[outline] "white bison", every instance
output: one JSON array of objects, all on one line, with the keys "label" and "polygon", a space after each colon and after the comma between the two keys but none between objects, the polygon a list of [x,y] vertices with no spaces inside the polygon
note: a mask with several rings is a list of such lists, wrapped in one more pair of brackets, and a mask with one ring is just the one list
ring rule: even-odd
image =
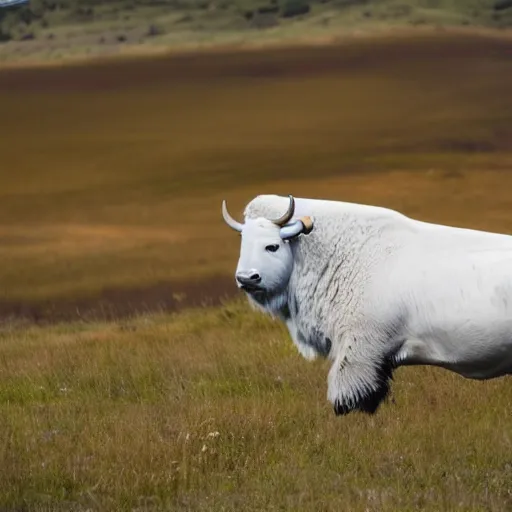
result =
[{"label": "white bison", "polygon": [[245,223],[239,223],[230,216],[223,201],[222,211],[225,222],[241,234],[241,249],[235,281],[246,293],[251,303],[285,322],[292,338],[303,356],[310,359],[320,355],[334,361],[328,376],[328,400],[332,403],[336,414],[346,414],[354,410],[374,413],[387,395],[393,370],[401,365],[432,365],[442,367],[472,379],[490,379],[512,373],[512,236],[419,222],[387,208],[333,201],[262,195],[252,200],[245,209]]}]

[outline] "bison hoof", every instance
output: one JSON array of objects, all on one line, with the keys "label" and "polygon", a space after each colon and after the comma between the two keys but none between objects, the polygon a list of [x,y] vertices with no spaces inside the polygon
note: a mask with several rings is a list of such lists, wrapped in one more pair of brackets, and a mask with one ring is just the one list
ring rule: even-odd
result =
[{"label": "bison hoof", "polygon": [[337,417],[338,416],[346,415],[353,411],[353,407],[349,407],[349,406],[337,400],[334,405],[334,411]]},{"label": "bison hoof", "polygon": [[381,400],[377,399],[373,399],[369,398],[371,399],[364,400],[360,403],[356,405],[352,406],[347,405],[337,400],[334,405],[334,413],[338,416],[343,416],[355,411],[370,415],[374,415],[377,411],[381,404]]},{"label": "bison hoof", "polygon": [[374,415],[380,407],[388,398],[390,390],[389,381],[385,381],[376,391],[365,396],[355,403],[347,404],[338,399],[334,404],[334,411],[337,416],[346,415],[352,411],[356,411],[370,415]]}]

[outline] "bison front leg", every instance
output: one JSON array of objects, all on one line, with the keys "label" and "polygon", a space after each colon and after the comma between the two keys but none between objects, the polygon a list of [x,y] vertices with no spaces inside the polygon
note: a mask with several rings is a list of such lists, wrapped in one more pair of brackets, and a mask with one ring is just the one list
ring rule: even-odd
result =
[{"label": "bison front leg", "polygon": [[373,415],[389,394],[392,377],[393,366],[390,360],[381,350],[368,348],[364,351],[362,346],[347,345],[340,354],[336,356],[328,376],[328,399],[333,404],[335,415],[345,415],[353,411],[358,411]]}]

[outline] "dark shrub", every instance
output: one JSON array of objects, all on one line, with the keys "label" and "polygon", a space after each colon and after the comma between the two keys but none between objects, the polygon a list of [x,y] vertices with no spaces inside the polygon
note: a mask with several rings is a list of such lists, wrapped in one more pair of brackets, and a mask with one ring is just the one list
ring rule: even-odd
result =
[{"label": "dark shrub", "polygon": [[288,18],[306,14],[310,12],[310,6],[307,0],[284,0],[281,10],[281,17]]},{"label": "dark shrub", "polygon": [[512,0],[496,0],[493,7],[495,8],[493,9],[497,11],[501,10],[504,10],[512,7]]},{"label": "dark shrub", "polygon": [[146,35],[150,37],[152,37],[163,34],[164,32],[160,27],[154,24],[151,24],[148,28]]}]

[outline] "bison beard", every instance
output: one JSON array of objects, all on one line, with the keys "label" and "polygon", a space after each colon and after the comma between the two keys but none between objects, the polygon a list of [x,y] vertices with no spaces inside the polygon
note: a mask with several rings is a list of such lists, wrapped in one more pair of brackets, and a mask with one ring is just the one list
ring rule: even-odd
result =
[{"label": "bison beard", "polygon": [[379,387],[374,391],[366,395],[359,401],[355,404],[345,404],[337,400],[334,404],[334,411],[337,416],[346,415],[353,411],[357,411],[371,415],[375,414],[381,404],[385,401],[389,394],[391,382],[393,378],[393,372],[394,366],[390,360],[386,359],[378,369],[378,377]]}]

